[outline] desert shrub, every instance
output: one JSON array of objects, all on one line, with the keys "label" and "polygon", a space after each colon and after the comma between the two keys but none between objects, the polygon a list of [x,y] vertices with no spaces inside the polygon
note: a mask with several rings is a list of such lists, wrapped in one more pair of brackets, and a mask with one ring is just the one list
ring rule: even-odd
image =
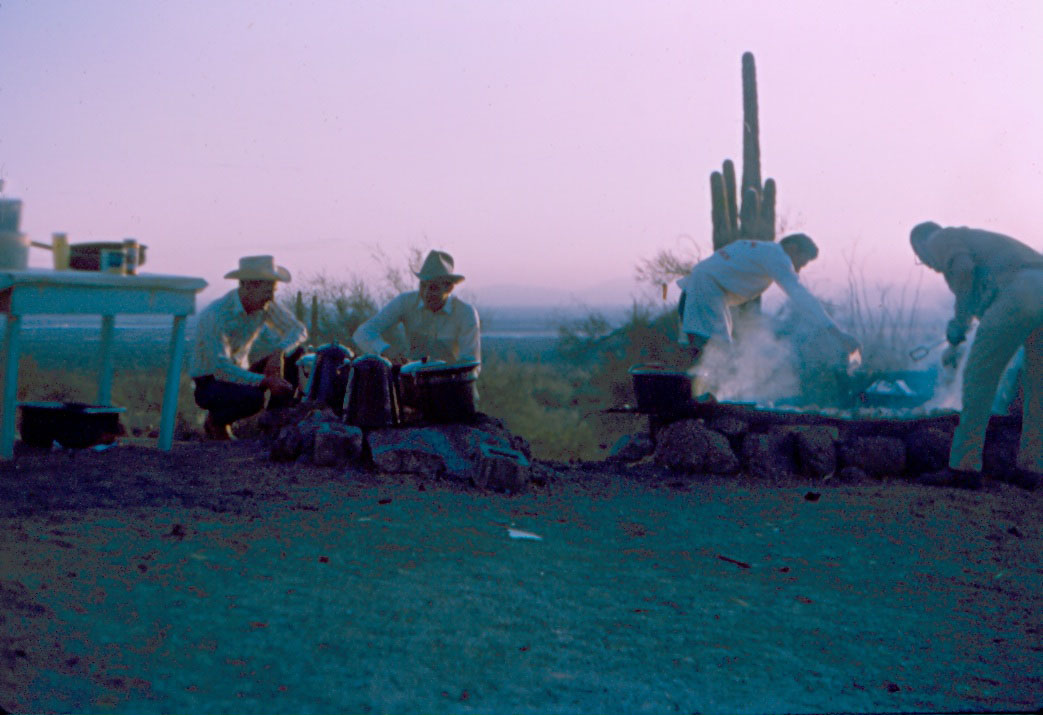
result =
[{"label": "desert shrub", "polygon": [[599,440],[594,424],[585,418],[586,407],[576,399],[587,373],[564,364],[537,362],[524,363],[514,359],[491,356],[484,361],[479,381],[480,408],[483,412],[503,420],[507,427],[529,440],[535,457],[558,460],[597,458]]},{"label": "desert shrub", "polygon": [[355,349],[351,336],[357,327],[378,310],[377,299],[362,279],[355,276],[336,278],[324,272],[302,275],[300,288],[294,293],[289,291],[279,297],[280,302],[294,313],[309,329],[309,343],[318,345],[335,341]]},{"label": "desert shrub", "polygon": [[[626,322],[620,327],[608,331],[607,322],[596,314],[561,326],[559,350],[564,360],[571,364],[581,366],[588,372],[589,378],[580,386],[576,399],[590,409],[621,405],[633,402],[632,383],[628,370],[635,364],[655,363],[678,367],[686,367],[691,363],[687,349],[677,342],[677,314],[675,306],[658,309],[647,303],[634,302]],[[602,330],[592,331],[591,326],[599,326]]]},{"label": "desert shrub", "polygon": [[939,321],[926,318],[921,309],[921,282],[896,284],[870,284],[863,273],[849,261],[847,294],[836,311],[838,321],[862,342],[862,357],[864,368],[875,371],[902,369],[910,365],[909,350],[944,333]]}]

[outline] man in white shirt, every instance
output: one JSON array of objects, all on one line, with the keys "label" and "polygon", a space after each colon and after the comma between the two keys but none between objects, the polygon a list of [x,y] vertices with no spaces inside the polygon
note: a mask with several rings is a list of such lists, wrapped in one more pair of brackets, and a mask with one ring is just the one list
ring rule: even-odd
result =
[{"label": "man in white shirt", "polygon": [[[231,440],[230,424],[238,420],[257,413],[264,407],[265,393],[270,391],[269,408],[284,406],[292,401],[297,380],[295,363],[301,352],[298,348],[307,339],[307,329],[293,314],[273,301],[277,283],[291,281],[289,270],[275,264],[272,256],[250,256],[239,259],[239,268],[226,274],[225,278],[239,280],[239,286],[211,304],[200,314],[189,370],[195,384],[195,399],[198,406],[209,411],[203,429],[208,439]],[[248,360],[251,347],[265,328],[282,339],[272,353],[250,366]]]},{"label": "man in white shirt", "polygon": [[[393,299],[376,314],[357,328],[352,337],[361,352],[382,355],[396,362],[426,358],[450,363],[481,360],[479,316],[475,308],[451,294],[456,285],[465,277],[455,273],[453,258],[445,252],[433,250],[427,256],[420,270],[415,274],[419,280],[419,290],[403,293]],[[401,337],[394,334],[399,327],[404,333],[404,345]]]},{"label": "man in white shirt", "polygon": [[739,240],[728,244],[697,264],[688,276],[677,282],[682,290],[681,331],[687,338],[695,360],[699,358],[704,346],[712,338],[732,343],[732,325],[730,308],[757,298],[774,282],[788,295],[796,311],[836,337],[845,355],[861,348],[857,339],[841,330],[828,315],[817,300],[799,281],[798,272],[818,255],[817,245],[806,234],[791,234],[778,242]]}]

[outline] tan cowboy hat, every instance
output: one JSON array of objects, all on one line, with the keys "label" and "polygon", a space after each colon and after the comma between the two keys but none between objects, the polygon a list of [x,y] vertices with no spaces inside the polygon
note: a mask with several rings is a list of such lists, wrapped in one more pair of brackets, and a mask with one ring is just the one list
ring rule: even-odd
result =
[{"label": "tan cowboy hat", "polygon": [[442,279],[449,279],[456,284],[464,280],[464,276],[453,273],[454,267],[454,260],[449,254],[441,251],[431,250],[425,259],[419,271],[414,274],[423,281]]},{"label": "tan cowboy hat", "polygon": [[286,268],[275,264],[273,256],[267,255],[249,256],[240,258],[238,269],[228,273],[223,277],[227,279],[250,280],[259,280],[287,282],[291,282],[291,274]]}]

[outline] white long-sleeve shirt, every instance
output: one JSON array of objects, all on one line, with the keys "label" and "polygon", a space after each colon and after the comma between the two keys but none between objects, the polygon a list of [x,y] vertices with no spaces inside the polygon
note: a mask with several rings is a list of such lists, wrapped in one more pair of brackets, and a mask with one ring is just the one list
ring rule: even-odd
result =
[{"label": "white long-sleeve shirt", "polygon": [[798,275],[789,256],[778,243],[752,240],[740,240],[728,244],[697,264],[689,275],[676,282],[684,292],[694,282],[709,279],[713,280],[724,293],[725,301],[728,306],[740,305],[758,297],[774,282],[785,292],[798,312],[823,327],[835,325],[833,321],[824,310],[819,302],[799,281]]},{"label": "white long-sleeve shirt", "polygon": [[194,378],[212,374],[216,379],[246,385],[257,386],[265,377],[248,369],[250,348],[265,327],[282,338],[275,348],[286,355],[307,339],[307,329],[292,313],[273,301],[262,310],[247,314],[243,308],[236,288],[211,304],[200,314],[188,373]]},{"label": "white long-sleeve shirt", "polygon": [[942,273],[955,298],[954,322],[966,332],[973,318],[981,316],[991,303],[997,291],[1008,285],[1019,271],[1027,269],[1043,269],[1043,255],[1017,240],[1003,234],[965,227],[948,227],[936,231],[927,238],[924,245],[925,260],[929,266]]},{"label": "white long-sleeve shirt", "polygon": [[438,312],[432,312],[426,307],[417,290],[398,295],[372,317],[357,328],[353,335],[353,339],[362,352],[380,354],[394,343],[390,333],[400,324],[404,329],[406,344],[403,348],[409,358],[418,359],[425,357],[450,362],[481,360],[479,315],[473,306],[452,295]]}]

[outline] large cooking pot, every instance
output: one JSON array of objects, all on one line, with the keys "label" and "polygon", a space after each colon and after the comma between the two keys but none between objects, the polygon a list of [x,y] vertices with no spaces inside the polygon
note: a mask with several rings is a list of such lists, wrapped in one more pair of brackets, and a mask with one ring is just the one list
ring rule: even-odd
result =
[{"label": "large cooking pot", "polygon": [[469,361],[450,363],[439,361],[417,361],[405,365],[400,369],[399,380],[401,392],[404,396],[404,403],[417,409],[424,420],[431,422],[447,422],[466,421],[477,413],[477,396],[476,383],[481,362]]},{"label": "large cooking pot", "polygon": [[638,411],[653,414],[674,414],[684,412],[693,402],[693,377],[686,371],[672,368],[659,364],[651,363],[634,365],[629,370],[632,380]]},{"label": "large cooking pot", "polygon": [[[124,251],[125,247],[123,242],[89,242],[69,244],[69,267],[72,269],[88,271],[99,271],[101,264],[101,254],[102,250]],[[137,266],[144,265],[146,257],[146,245],[138,244]]]},{"label": "large cooking pot", "polygon": [[371,354],[360,356],[351,361],[349,377],[347,382],[343,405],[343,417],[345,422],[356,426],[370,428],[391,427],[399,422],[399,410],[395,371],[390,361],[380,356]]},{"label": "large cooking pot", "polygon": [[342,414],[347,384],[349,380],[352,352],[347,348],[334,342],[322,346],[315,351],[314,362],[310,369],[305,395],[308,401],[321,402],[332,408],[338,415]]}]

